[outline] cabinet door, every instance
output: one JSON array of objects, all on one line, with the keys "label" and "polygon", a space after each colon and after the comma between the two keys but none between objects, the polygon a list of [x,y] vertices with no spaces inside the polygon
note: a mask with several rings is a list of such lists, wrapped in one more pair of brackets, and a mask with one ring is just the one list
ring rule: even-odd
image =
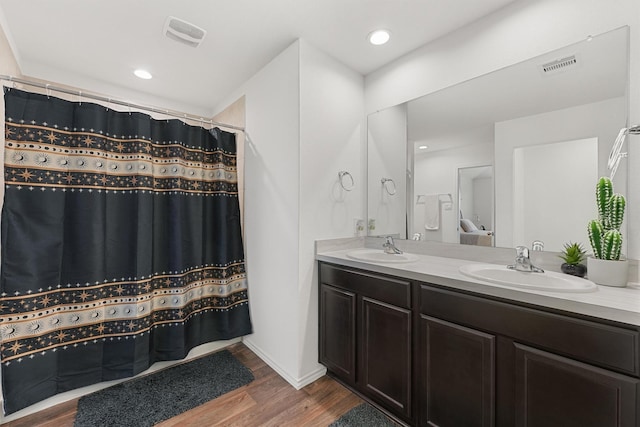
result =
[{"label": "cabinet door", "polygon": [[515,365],[516,425],[529,427],[546,426],[580,427],[638,426],[638,394],[639,380],[516,343],[515,355],[516,359]]},{"label": "cabinet door", "polygon": [[320,362],[326,366],[335,375],[353,385],[356,379],[356,297],[354,293],[330,286],[321,283],[320,288]]},{"label": "cabinet door", "polygon": [[491,426],[495,425],[495,336],[427,316],[421,314],[420,339],[421,388],[419,402],[421,410],[420,425],[427,426],[450,427]]},{"label": "cabinet door", "polygon": [[365,297],[361,297],[361,352],[361,363],[359,380],[359,388],[367,395],[394,413],[406,419],[411,418],[411,333],[411,311]]}]

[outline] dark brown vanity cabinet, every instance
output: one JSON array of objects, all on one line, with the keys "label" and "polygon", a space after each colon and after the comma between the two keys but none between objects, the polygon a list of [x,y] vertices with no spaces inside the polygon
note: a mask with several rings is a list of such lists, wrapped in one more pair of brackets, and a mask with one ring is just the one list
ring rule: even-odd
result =
[{"label": "dark brown vanity cabinet", "polygon": [[640,328],[632,326],[452,289],[320,262],[320,362],[326,365],[331,375],[410,425],[437,427],[526,427],[640,427]]},{"label": "dark brown vanity cabinet", "polygon": [[639,329],[525,307],[429,285],[421,284],[420,289],[420,324],[419,362],[421,373],[421,385],[418,400],[420,425],[445,427],[466,426],[556,426],[569,427],[640,426]]},{"label": "dark brown vanity cabinet", "polygon": [[330,374],[407,423],[412,421],[412,334],[411,285],[409,281],[321,263],[319,286],[320,308],[319,360],[327,367]]}]

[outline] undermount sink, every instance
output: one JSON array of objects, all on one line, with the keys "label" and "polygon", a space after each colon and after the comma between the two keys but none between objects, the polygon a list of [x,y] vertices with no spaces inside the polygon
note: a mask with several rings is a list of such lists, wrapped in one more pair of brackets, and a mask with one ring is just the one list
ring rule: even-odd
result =
[{"label": "undermount sink", "polygon": [[460,273],[472,278],[504,286],[523,289],[538,290],[554,292],[571,292],[576,293],[597,291],[597,286],[592,282],[588,280],[560,273],[546,271],[542,273],[516,271],[500,265],[490,264],[468,264],[459,268]]},{"label": "undermount sink", "polygon": [[347,257],[354,259],[363,261],[387,263],[410,263],[418,260],[417,255],[405,253],[399,254],[390,254],[386,253],[382,250],[374,249],[359,249],[347,253]]}]

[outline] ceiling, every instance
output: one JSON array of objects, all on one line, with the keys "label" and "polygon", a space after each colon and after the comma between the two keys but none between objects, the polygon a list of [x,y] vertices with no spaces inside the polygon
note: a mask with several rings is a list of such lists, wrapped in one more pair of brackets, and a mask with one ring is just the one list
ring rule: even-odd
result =
[{"label": "ceiling", "polygon": [[[360,73],[366,75],[414,49],[491,13],[516,0],[181,0],[0,0],[0,20],[24,75],[47,80],[117,97],[132,91],[151,95],[166,108],[190,108],[189,113],[203,114],[212,112],[220,102],[298,38],[303,39]],[[204,28],[208,34],[198,48],[187,47],[162,35],[164,22],[169,15]],[[367,34],[377,28],[386,28],[392,32],[391,42],[383,46],[371,46],[366,39]],[[152,80],[141,80],[131,74],[135,68],[145,68],[155,76]]]}]

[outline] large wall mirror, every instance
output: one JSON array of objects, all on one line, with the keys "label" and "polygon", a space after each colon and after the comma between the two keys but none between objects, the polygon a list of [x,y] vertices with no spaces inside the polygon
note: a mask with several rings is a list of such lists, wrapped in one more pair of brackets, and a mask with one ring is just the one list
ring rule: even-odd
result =
[{"label": "large wall mirror", "polygon": [[[372,114],[368,118],[368,201],[369,235],[394,235],[398,237],[485,246],[514,247],[518,245],[531,246],[532,240],[543,240],[546,250],[560,251],[564,242],[581,242],[588,248],[586,223],[597,216],[593,191],[598,176],[608,176],[607,159],[619,130],[628,126],[629,28],[624,27],[583,41]],[[613,181],[617,192],[627,193],[627,163],[623,161]],[[389,194],[390,183],[384,179],[393,179],[395,194]]]}]

